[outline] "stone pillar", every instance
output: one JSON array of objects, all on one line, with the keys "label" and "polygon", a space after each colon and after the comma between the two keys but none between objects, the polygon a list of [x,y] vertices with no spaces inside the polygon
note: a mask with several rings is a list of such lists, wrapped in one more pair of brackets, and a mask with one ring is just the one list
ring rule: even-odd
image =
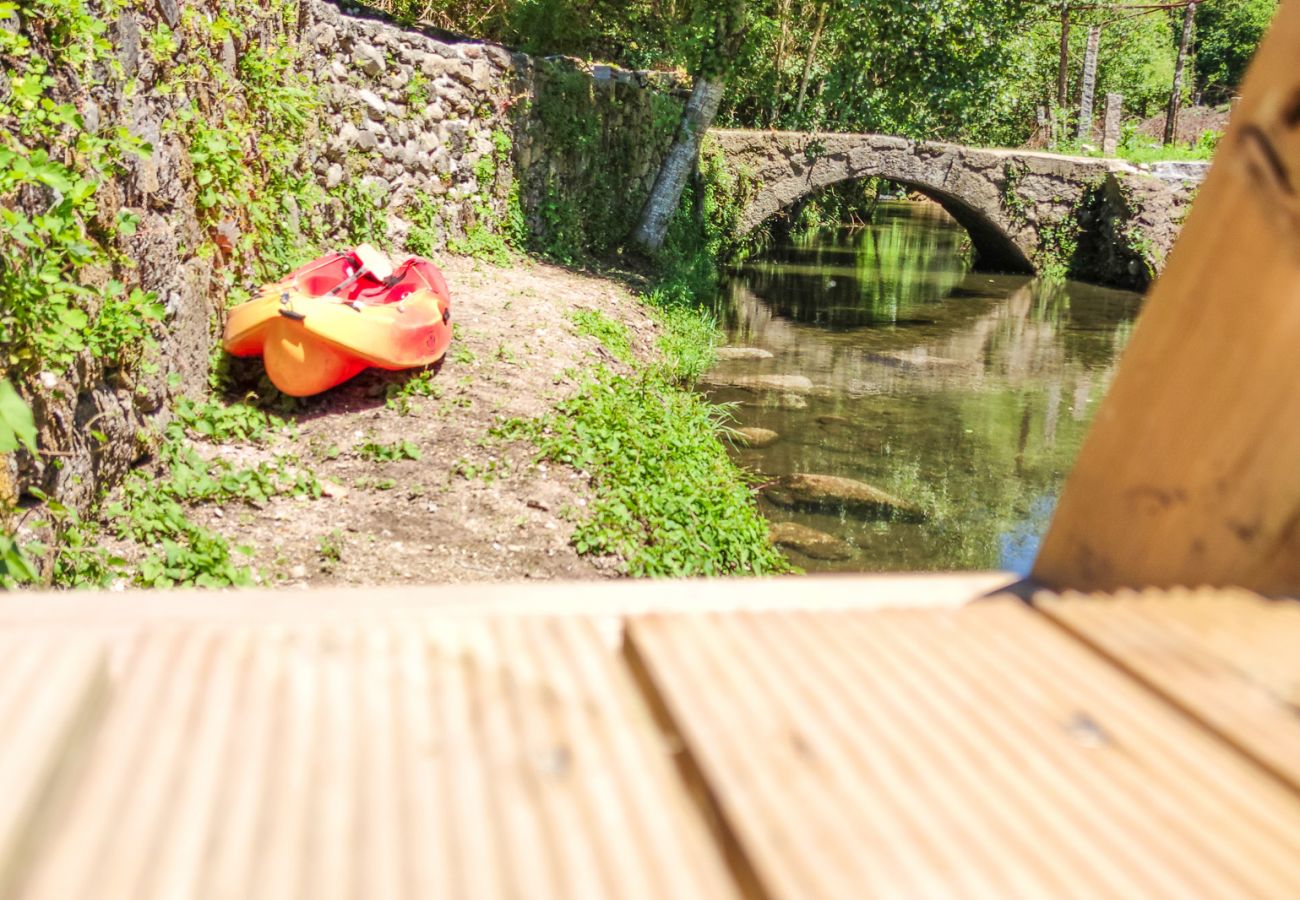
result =
[{"label": "stone pillar", "polygon": [[1089,30],[1083,71],[1080,108],[1077,136],[1080,143],[1086,143],[1091,140],[1093,103],[1095,90],[1096,69],[1100,32],[1100,26],[1093,25]]},{"label": "stone pillar", "polygon": [[1123,96],[1118,93],[1107,93],[1105,100],[1102,149],[1104,156],[1109,157],[1116,155],[1120,137]]}]

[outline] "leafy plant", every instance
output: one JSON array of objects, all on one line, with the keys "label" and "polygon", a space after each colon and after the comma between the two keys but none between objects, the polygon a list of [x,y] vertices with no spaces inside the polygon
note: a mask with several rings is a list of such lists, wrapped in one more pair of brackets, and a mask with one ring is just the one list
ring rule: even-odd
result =
[{"label": "leafy plant", "polygon": [[359,444],[354,448],[356,453],[363,459],[376,462],[387,462],[405,460],[420,460],[421,452],[418,446],[409,440],[402,440],[397,442],[386,444],[373,441],[369,441]]},{"label": "leafy plant", "polygon": [[477,358],[473,351],[466,347],[462,346],[457,346],[452,349],[448,355],[451,362],[461,365],[471,365],[475,363]]},{"label": "leafy plant", "polygon": [[327,571],[331,570],[342,560],[343,534],[339,529],[333,529],[327,535],[323,535],[317,542],[317,553],[322,565],[322,569]]},{"label": "leafy plant", "polygon": [[21,446],[33,453],[37,451],[36,443],[37,431],[31,410],[7,379],[0,379],[0,453],[7,453],[15,451]]},{"label": "leafy plant", "polygon": [[611,318],[602,311],[582,308],[569,310],[566,316],[573,325],[577,334],[594,338],[618,361],[628,363],[632,362],[631,351],[631,335],[626,325]]},{"label": "leafy plant", "polygon": [[435,373],[429,368],[416,373],[400,383],[391,383],[384,386],[385,406],[404,416],[410,413],[410,399],[417,397],[440,398],[443,393],[443,386],[434,381]]},{"label": "leafy plant", "polygon": [[543,458],[566,464],[588,475],[597,498],[574,532],[573,544],[580,553],[613,554],[621,557],[629,574],[663,576],[758,574],[789,571],[785,558],[767,542],[767,524],[758,512],[743,473],[731,462],[717,437],[723,414],[699,395],[678,389],[655,374],[634,380],[600,369],[577,395],[540,420],[506,422],[495,432],[503,438],[528,437],[536,443]]}]

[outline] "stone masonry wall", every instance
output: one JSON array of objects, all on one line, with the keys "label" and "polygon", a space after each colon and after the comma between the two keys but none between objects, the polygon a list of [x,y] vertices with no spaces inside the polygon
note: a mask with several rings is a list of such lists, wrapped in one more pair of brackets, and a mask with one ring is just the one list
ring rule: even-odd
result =
[{"label": "stone masonry wall", "polygon": [[[185,110],[197,106],[218,130],[220,110],[250,102],[236,79],[244,54],[288,45],[321,105],[296,160],[289,166],[307,185],[276,208],[283,239],[304,250],[371,239],[392,250],[433,254],[449,247],[468,252],[497,240],[507,230],[563,258],[608,250],[628,233],[669,142],[681,105],[680,86],[648,75],[559,60],[534,60],[501,47],[468,41],[451,43],[324,0],[297,0],[261,10],[234,35],[212,28],[234,0],[134,0],[109,23],[107,34],[116,63],[101,67],[92,84],[63,79],[56,99],[75,104],[90,129],[120,125],[154,146],[147,159],[129,160],[97,190],[98,219],[108,223],[122,209],[141,216],[137,232],[112,238],[113,271],[83,273],[100,280],[112,277],[155,294],[167,309],[152,359],[137,367],[83,353],[70,369],[13,375],[38,418],[43,454],[0,457],[0,496],[35,486],[83,509],[148,449],[138,436],[166,413],[170,396],[203,393],[228,299],[257,285],[233,248],[258,239],[246,213],[235,209],[215,224],[201,214]],[[178,90],[168,76],[198,58],[219,66],[237,87],[217,97],[199,79]],[[258,166],[256,133],[245,143],[243,165]]]},{"label": "stone masonry wall", "polygon": [[509,224],[515,202],[538,246],[566,256],[605,252],[629,234],[676,127],[688,87],[658,73],[632,72],[565,58],[538,60],[489,44],[445,42],[377,19],[348,13],[323,0],[309,0],[312,23],[306,31],[311,70],[327,106],[322,132],[329,136],[313,167],[329,191],[352,183],[388,212],[388,242],[402,247],[417,229],[419,248],[438,249],[463,240],[477,228],[497,229]]}]

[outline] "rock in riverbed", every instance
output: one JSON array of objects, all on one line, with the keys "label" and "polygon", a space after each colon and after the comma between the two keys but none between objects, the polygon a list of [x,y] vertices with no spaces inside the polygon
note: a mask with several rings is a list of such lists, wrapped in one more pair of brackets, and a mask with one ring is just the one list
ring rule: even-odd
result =
[{"label": "rock in riverbed", "polygon": [[783,507],[806,509],[843,509],[848,512],[868,517],[913,522],[923,521],[926,517],[924,511],[914,504],[895,497],[866,483],[842,477],[818,474],[793,474],[780,477],[763,488],[764,497]]},{"label": "rock in riverbed", "polygon": [[867,357],[872,360],[889,366],[912,370],[944,371],[946,372],[971,369],[978,364],[961,360],[929,355],[923,351],[885,351],[887,352],[868,353]]},{"label": "rock in riverbed", "polygon": [[769,429],[757,427],[743,427],[734,429],[734,441],[737,446],[759,448],[767,446],[779,439],[778,433]]},{"label": "rock in riverbed", "polygon": [[719,387],[732,387],[758,391],[780,391],[788,393],[805,393],[813,390],[814,385],[808,377],[800,375],[728,375],[711,371],[701,378],[701,382],[707,385]]},{"label": "rock in riverbed", "polygon": [[782,522],[771,525],[769,535],[771,542],[778,546],[793,549],[813,559],[832,561],[848,559],[852,556],[852,549],[844,542],[827,533],[792,522]]},{"label": "rock in riverbed", "polygon": [[773,358],[774,354],[770,351],[758,348],[744,347],[720,347],[715,349],[715,355],[718,360],[753,360]]}]

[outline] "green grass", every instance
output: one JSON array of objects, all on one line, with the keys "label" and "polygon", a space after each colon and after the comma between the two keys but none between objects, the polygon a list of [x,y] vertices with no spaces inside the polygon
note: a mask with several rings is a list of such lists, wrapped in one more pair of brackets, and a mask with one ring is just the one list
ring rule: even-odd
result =
[{"label": "green grass", "polygon": [[543,458],[573,467],[589,476],[596,495],[587,517],[578,524],[573,537],[573,547],[583,554],[614,554],[621,558],[627,573],[634,576],[685,576],[776,573],[790,571],[789,563],[767,540],[768,524],[758,512],[745,473],[731,461],[718,438],[724,414],[699,395],[682,389],[656,371],[631,379],[602,368],[597,369],[576,396],[559,404],[554,412],[537,420],[508,422],[497,434],[507,437],[529,437],[536,443]]},{"label": "green grass", "polygon": [[720,333],[713,315],[696,306],[679,304],[656,307],[655,312],[664,329],[659,341],[659,348],[663,357],[662,369],[670,380],[686,385],[692,384],[713,364]]},{"label": "green grass", "polygon": [[[211,587],[252,585],[254,572],[239,557],[252,554],[251,548],[232,546],[223,536],[196,523],[191,510],[204,503],[261,505],[276,496],[320,497],[320,482],[298,466],[298,458],[286,454],[253,466],[238,466],[222,458],[205,459],[190,442],[203,440],[263,444],[275,433],[291,430],[283,421],[245,403],[197,402],[182,398],[156,449],[161,471],[136,470],[127,476],[117,499],[103,507],[101,519],[84,519],[73,509],[34,490],[43,518],[30,524],[53,539],[50,544],[34,541],[18,549],[26,566],[7,566],[0,573],[0,582],[9,587],[38,580],[36,559],[46,559],[52,584],[62,587],[105,587],[118,580],[146,587],[198,586]],[[141,549],[135,564],[102,547],[105,531]]]},{"label": "green grass", "polygon": [[359,444],[354,448],[356,453],[364,460],[375,462],[386,462],[404,460],[420,460],[421,452],[417,445],[407,440],[402,440],[397,442],[386,444],[373,441],[367,441]]},{"label": "green grass", "polygon": [[577,334],[594,338],[618,361],[629,364],[632,362],[631,344],[631,335],[626,325],[613,319],[599,310],[585,309],[573,309],[566,315]]},{"label": "green grass", "polygon": [[[1205,131],[1193,145],[1175,143],[1166,147],[1154,139],[1129,131],[1117,149],[1116,156],[1135,164],[1175,161],[1211,161],[1223,133],[1216,131]],[[1057,143],[1051,147],[1051,152],[1075,156],[1102,157],[1102,152],[1097,149],[1086,150],[1077,142]]]}]

